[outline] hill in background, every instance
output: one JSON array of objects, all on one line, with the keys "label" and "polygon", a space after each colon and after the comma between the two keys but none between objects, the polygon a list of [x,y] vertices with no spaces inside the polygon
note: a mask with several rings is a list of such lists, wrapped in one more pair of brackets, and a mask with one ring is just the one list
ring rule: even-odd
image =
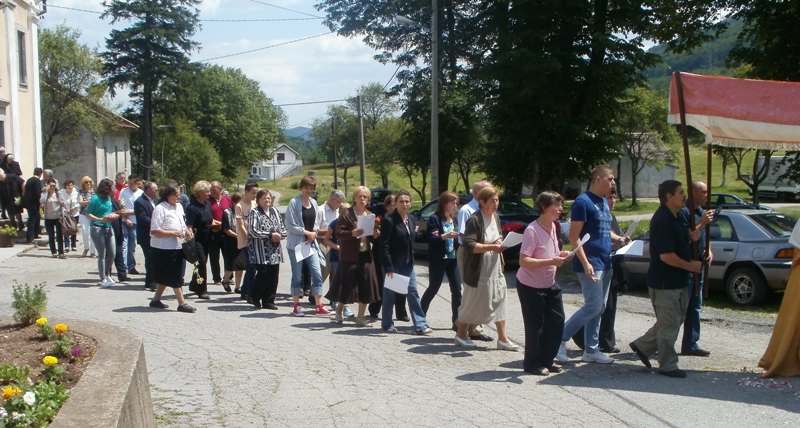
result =
[{"label": "hill in background", "polygon": [[734,46],[737,38],[742,29],[742,23],[735,20],[729,20],[727,29],[716,38],[700,45],[689,53],[678,54],[666,52],[666,45],[656,45],[648,51],[661,55],[662,61],[659,65],[647,70],[643,74],[648,80],[652,88],[664,92],[668,91],[672,72],[677,71],[711,75],[724,75],[729,76],[733,74],[733,70],[727,67],[726,63],[729,53]]}]

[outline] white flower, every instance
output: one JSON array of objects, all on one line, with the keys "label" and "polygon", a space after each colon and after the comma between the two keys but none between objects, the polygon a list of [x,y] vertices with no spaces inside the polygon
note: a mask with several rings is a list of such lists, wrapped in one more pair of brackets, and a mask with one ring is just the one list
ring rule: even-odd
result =
[{"label": "white flower", "polygon": [[8,414],[4,407],[0,407],[0,418],[3,418],[8,416]]},{"label": "white flower", "polygon": [[11,417],[12,420],[20,420],[24,418],[26,416],[22,413],[16,412],[12,412]]},{"label": "white flower", "polygon": [[36,401],[36,397],[34,392],[30,391],[27,391],[23,396],[23,400],[28,406],[32,406],[34,405]]}]

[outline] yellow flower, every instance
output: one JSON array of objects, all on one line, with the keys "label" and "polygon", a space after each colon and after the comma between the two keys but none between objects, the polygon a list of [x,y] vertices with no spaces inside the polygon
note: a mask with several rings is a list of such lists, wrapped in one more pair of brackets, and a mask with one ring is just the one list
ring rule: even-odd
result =
[{"label": "yellow flower", "polygon": [[8,400],[13,397],[22,393],[21,389],[15,386],[11,385],[12,386],[7,386],[2,389],[2,396],[4,400]]},{"label": "yellow flower", "polygon": [[42,317],[40,317],[40,318],[36,320],[36,325],[40,327],[47,325],[48,321],[46,318]]},{"label": "yellow flower", "polygon": [[67,325],[63,324],[56,324],[54,327],[55,332],[59,334],[62,334],[69,330],[68,329]]},{"label": "yellow flower", "polygon": [[46,356],[43,358],[43,362],[47,367],[52,366],[58,363],[58,359],[56,357],[50,356]]}]

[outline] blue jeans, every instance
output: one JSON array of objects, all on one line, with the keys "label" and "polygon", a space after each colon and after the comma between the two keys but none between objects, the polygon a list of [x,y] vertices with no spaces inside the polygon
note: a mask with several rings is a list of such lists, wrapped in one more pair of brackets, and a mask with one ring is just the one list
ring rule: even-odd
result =
[{"label": "blue jeans", "polygon": [[[695,295],[694,280],[695,274],[690,273],[688,283],[689,296],[688,301],[688,306],[685,319],[681,349],[682,354],[698,350],[699,348],[698,343],[700,336],[700,315],[703,303],[702,288],[697,295]],[[699,275],[699,284],[702,287],[703,275]]]},{"label": "blue jeans", "polygon": [[91,228],[91,237],[97,252],[97,259],[98,273],[101,280],[108,278],[110,279],[111,266],[113,265],[115,256],[115,246],[113,230],[109,227],[93,226]]},{"label": "blue jeans", "polygon": [[613,269],[606,271],[594,271],[598,281],[593,281],[583,273],[577,273],[581,286],[584,299],[584,306],[574,313],[565,324],[562,336],[562,341],[567,341],[582,327],[584,327],[584,338],[585,352],[591,354],[599,351],[599,331],[602,313],[603,313],[608,296]]},{"label": "blue jeans", "polygon": [[322,296],[323,292],[322,278],[319,258],[316,250],[312,251],[310,256],[298,262],[295,257],[294,250],[291,248],[287,250],[289,257],[292,271],[291,286],[291,292],[293,297],[302,296],[302,276],[304,263],[308,267],[312,282],[312,295],[317,296]]},{"label": "blue jeans", "polygon": [[[399,269],[396,273],[410,277],[407,298],[411,314],[411,318],[415,331],[419,331],[424,330],[427,326],[426,318],[420,302],[417,286],[415,273],[411,264],[410,269]],[[398,294],[386,287],[384,287],[382,298],[382,328],[386,330],[394,326],[392,312]]]},{"label": "blue jeans", "polygon": [[136,265],[135,252],[137,240],[136,231],[136,225],[135,223],[130,226],[123,222],[122,226],[123,238],[122,253],[123,251],[123,260],[125,260],[127,270],[135,269]]}]

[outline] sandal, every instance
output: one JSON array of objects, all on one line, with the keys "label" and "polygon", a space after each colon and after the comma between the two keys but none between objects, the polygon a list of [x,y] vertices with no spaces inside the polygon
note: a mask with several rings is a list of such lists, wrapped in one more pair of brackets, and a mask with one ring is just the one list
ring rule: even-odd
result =
[{"label": "sandal", "polygon": [[227,293],[231,293],[232,291],[231,286],[230,288],[231,281],[227,280],[222,280],[221,283],[224,289]]}]

